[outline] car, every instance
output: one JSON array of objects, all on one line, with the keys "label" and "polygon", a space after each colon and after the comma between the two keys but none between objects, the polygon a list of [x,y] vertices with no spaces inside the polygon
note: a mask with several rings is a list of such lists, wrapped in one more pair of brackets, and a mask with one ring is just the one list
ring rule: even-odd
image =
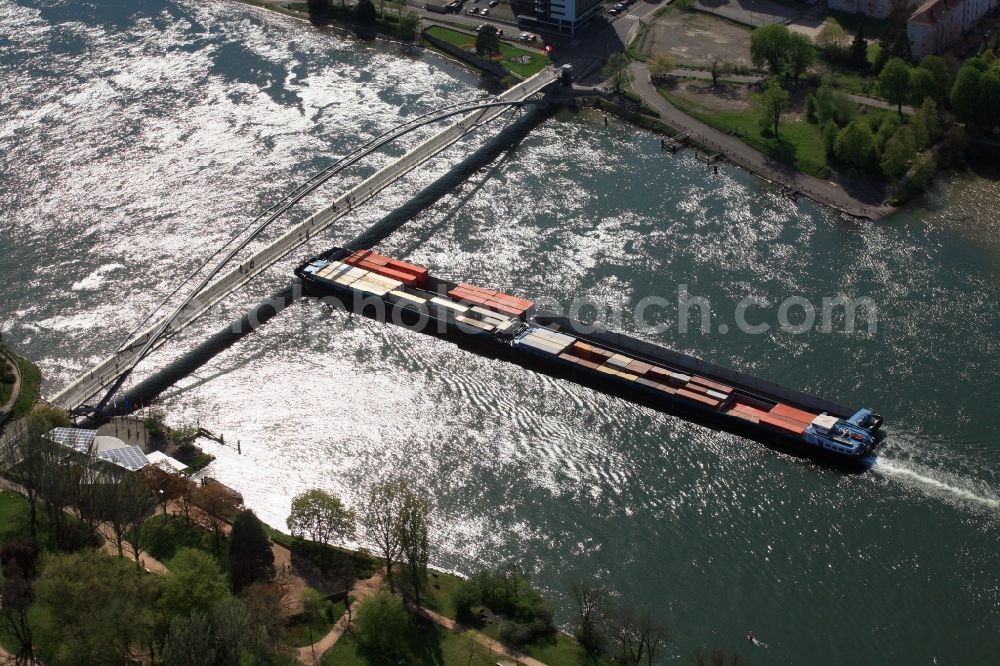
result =
[{"label": "car", "polygon": [[502,37],[504,33],[503,29],[501,28],[495,28],[498,36]]},{"label": "car", "polygon": [[618,2],[614,7],[614,9],[616,9],[620,11],[623,11],[627,9],[627,5],[621,2]]},{"label": "car", "polygon": [[488,16],[489,14],[489,10],[488,8],[484,8],[480,10],[480,15],[483,16]]},{"label": "car", "polygon": [[498,6],[499,2],[499,0],[489,0],[489,4],[488,2],[489,7],[494,7]]},{"label": "car", "polygon": [[477,15],[478,13],[478,9],[474,7],[473,8],[467,9],[466,12],[467,15]]},{"label": "car", "polygon": [[613,7],[607,10],[607,14],[612,16],[616,16],[621,13],[621,10],[617,8]]}]

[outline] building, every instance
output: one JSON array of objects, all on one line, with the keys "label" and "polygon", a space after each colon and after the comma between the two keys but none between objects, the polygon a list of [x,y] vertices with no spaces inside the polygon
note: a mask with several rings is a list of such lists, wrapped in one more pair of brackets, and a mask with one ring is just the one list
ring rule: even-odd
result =
[{"label": "building", "polygon": [[140,447],[126,444],[121,440],[115,437],[98,435],[96,430],[59,427],[47,433],[45,437],[51,441],[79,454],[106,461],[130,471],[137,471],[150,463]]},{"label": "building", "polygon": [[569,34],[573,34],[593,18],[603,11],[603,0],[511,0],[511,7],[518,20],[519,25],[531,28]]},{"label": "building", "polygon": [[910,9],[917,4],[920,0],[829,0],[828,5],[830,9],[851,13],[858,13],[878,19],[886,19],[891,15],[901,11]]},{"label": "building", "polygon": [[968,32],[985,16],[998,8],[1000,0],[925,0],[907,20],[907,33],[911,43],[911,53],[917,58],[942,51],[959,39],[961,35]]}]

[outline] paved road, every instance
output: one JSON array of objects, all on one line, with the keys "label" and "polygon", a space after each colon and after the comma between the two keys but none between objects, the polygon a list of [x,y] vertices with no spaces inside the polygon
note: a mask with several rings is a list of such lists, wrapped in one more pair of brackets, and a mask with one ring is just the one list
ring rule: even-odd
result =
[{"label": "paved road", "polygon": [[635,79],[633,85],[635,92],[641,96],[645,103],[657,111],[666,124],[689,133],[694,140],[724,155],[731,161],[767,179],[798,191],[812,199],[853,216],[877,220],[893,211],[891,207],[883,205],[884,189],[865,181],[823,180],[804,174],[761,153],[734,137],[719,131],[677,109],[660,94],[650,82],[647,68],[641,63],[632,63],[631,68]]}]

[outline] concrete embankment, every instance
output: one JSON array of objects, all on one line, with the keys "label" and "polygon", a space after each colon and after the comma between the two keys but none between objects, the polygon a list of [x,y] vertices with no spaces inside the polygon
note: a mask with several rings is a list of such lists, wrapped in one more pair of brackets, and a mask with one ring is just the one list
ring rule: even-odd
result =
[{"label": "concrete embankment", "polygon": [[[199,369],[214,357],[282,312],[303,295],[302,284],[294,279],[289,285],[253,307],[247,313],[189,351],[148,377],[107,406],[99,415],[99,419],[126,414],[152,402],[164,391],[181,379]],[[353,249],[368,249],[379,243],[419,213],[459,185],[473,172],[490,164],[503,152],[516,146],[538,125],[552,115],[553,109],[532,107],[510,123],[491,140],[424,189],[407,202],[351,240],[339,243]]]}]

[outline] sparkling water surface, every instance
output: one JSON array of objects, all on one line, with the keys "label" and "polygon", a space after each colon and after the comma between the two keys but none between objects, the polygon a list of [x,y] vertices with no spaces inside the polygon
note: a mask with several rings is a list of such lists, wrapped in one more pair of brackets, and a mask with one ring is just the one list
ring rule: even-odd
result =
[{"label": "sparkling water surface", "polygon": [[[679,284],[711,302],[711,332],[677,332],[675,306],[650,311],[669,330],[654,335],[623,315],[614,328],[850,405],[869,405],[886,416],[888,438],[872,471],[847,475],[581,387],[459,349],[446,342],[302,301],[162,396],[173,422],[197,421],[242,443],[243,455],[210,443],[211,474],[239,489],[264,519],[281,528],[294,493],[319,485],[353,502],[371,480],[404,474],[435,498],[434,565],[466,573],[501,562],[519,562],[555,602],[560,623],[573,619],[566,588],[576,580],[600,579],[625,603],[646,607],[672,624],[675,656],[703,645],[741,652],[751,664],[987,664],[1000,649],[1000,380],[999,175],[978,169],[947,178],[914,207],[877,224],[852,221],[811,204],[782,200],[775,188],[729,166],[716,175],[688,154],[665,156],[651,135],[584,113],[562,112],[390,237],[379,250],[428,266],[435,274],[567,303],[580,295],[627,310],[650,295],[676,303]],[[486,94],[477,77],[436,56],[381,42],[371,43],[233,2],[0,0],[0,318],[6,338],[42,365],[49,395],[106,354],[202,259],[297,182],[370,137],[438,105]],[[141,366],[140,378],[175,357],[287,282],[299,260],[358,234],[432,182],[496,131],[482,129],[298,251]],[[791,295],[815,302],[840,295],[871,298],[877,305],[876,330],[791,332],[777,328],[776,306]],[[308,214],[434,130],[429,128],[312,194],[287,224]],[[738,332],[734,307],[748,295],[770,301],[749,319],[773,324],[767,335]],[[768,648],[747,647],[744,636],[751,627]]]}]

